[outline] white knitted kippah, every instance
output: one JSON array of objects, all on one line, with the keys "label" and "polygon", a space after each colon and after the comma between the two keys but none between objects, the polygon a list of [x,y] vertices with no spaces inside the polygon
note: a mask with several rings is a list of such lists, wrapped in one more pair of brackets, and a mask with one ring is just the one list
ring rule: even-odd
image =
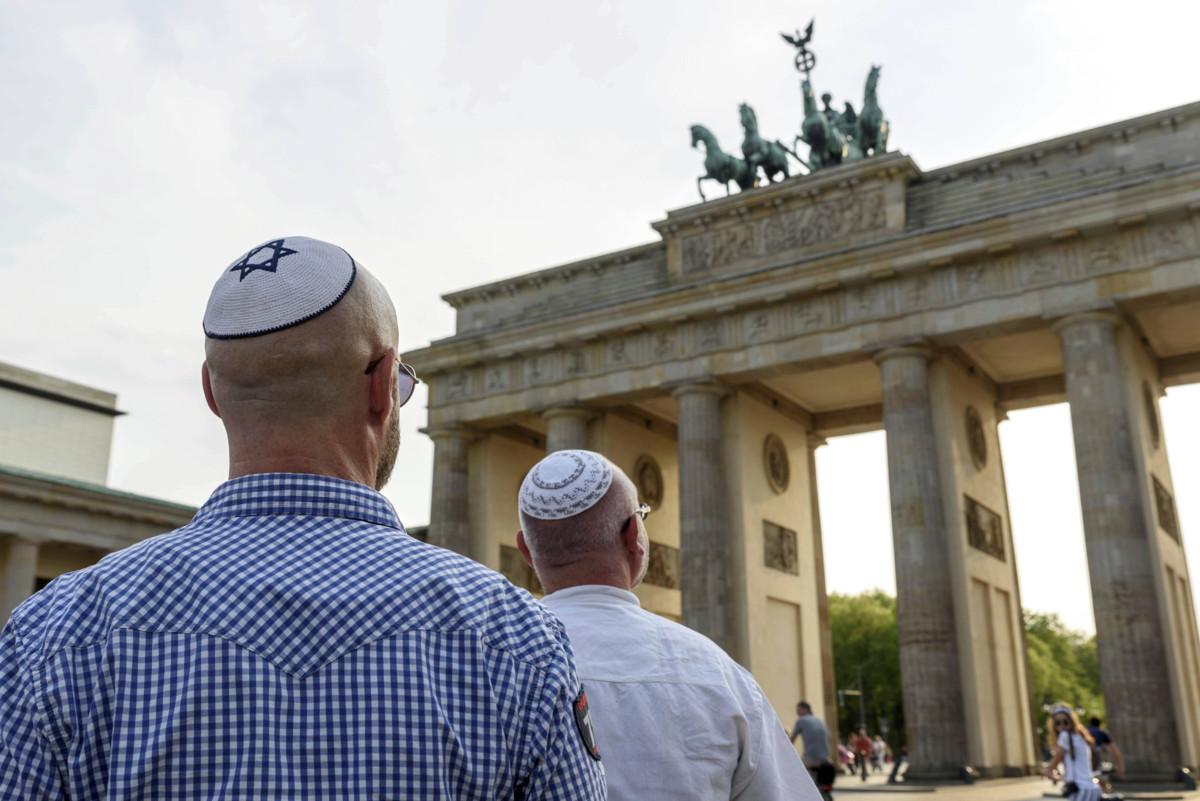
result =
[{"label": "white knitted kippah", "polygon": [[203,321],[204,332],[209,338],[222,339],[258,336],[291,327],[318,316],[336,305],[347,293],[354,281],[357,269],[354,260],[340,247],[312,238],[296,236],[276,239],[255,247],[231,264],[219,277],[210,295]]},{"label": "white knitted kippah", "polygon": [[587,450],[564,450],[547,455],[531,469],[522,483],[519,494],[519,505],[522,513],[533,518],[550,520],[568,518],[579,514],[596,504],[605,494],[612,484],[613,474],[610,463],[601,455]]}]

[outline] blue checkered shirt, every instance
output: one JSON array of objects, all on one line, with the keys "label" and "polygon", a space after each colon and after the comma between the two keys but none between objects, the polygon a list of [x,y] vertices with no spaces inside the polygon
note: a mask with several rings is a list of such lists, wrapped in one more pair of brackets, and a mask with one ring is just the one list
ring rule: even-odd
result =
[{"label": "blue checkered shirt", "polygon": [[385,497],[359,484],[313,475],[259,474],[223,483],[188,526],[108,556],[88,569],[66,574],[19,607],[0,636],[0,799],[435,799],[604,799],[604,772],[587,750],[572,704],[581,692],[562,625],[522,590],[466,558],[410,538]]}]

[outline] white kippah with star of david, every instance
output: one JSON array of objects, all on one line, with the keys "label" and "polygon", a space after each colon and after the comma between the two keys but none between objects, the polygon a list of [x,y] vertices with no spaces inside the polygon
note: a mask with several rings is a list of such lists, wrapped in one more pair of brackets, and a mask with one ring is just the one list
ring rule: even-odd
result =
[{"label": "white kippah with star of david", "polygon": [[250,250],[223,272],[210,294],[203,321],[204,332],[209,338],[224,339],[258,336],[295,326],[328,311],[342,299],[353,284],[357,270],[354,260],[341,248],[319,240],[298,236],[272,240]]},{"label": "white kippah with star of david", "polygon": [[551,520],[573,517],[592,507],[605,495],[614,480],[611,464],[602,455],[586,450],[563,450],[548,455],[533,467],[522,482],[519,494],[519,504],[522,514],[533,518]]}]

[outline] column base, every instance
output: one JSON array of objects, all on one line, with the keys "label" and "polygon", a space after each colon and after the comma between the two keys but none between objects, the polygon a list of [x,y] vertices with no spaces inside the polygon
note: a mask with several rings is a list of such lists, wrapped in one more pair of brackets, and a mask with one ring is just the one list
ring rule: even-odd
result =
[{"label": "column base", "polygon": [[1182,767],[1176,770],[1150,771],[1127,771],[1125,777],[1119,780],[1113,779],[1114,788],[1124,791],[1135,791],[1141,787],[1146,787],[1150,790],[1161,790],[1165,787],[1178,787],[1189,791],[1197,789],[1197,776],[1188,767]]},{"label": "column base", "polygon": [[977,771],[971,766],[921,766],[917,765],[909,768],[903,775],[904,784],[922,784],[937,785],[960,784],[972,784],[980,777]]}]

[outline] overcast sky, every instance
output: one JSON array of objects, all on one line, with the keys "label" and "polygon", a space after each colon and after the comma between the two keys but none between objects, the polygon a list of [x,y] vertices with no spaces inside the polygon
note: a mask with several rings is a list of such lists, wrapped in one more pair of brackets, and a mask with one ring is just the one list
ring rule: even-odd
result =
[{"label": "overcast sky", "polygon": [[[280,235],[306,234],[340,243],[386,282],[398,304],[404,348],[452,333],[452,312],[438,297],[445,292],[652,240],[650,221],[693,201],[701,155],[689,148],[688,125],[702,121],[732,150],[740,138],[737,104],[751,102],[767,135],[791,140],[802,114],[790,53],[777,36],[816,17],[817,89],[858,103],[869,64],[884,65],[879,98],[892,123],[891,144],[929,168],[1200,99],[1194,55],[1200,4],[1068,2],[618,2],[398,3],[90,2],[0,4],[0,359],[116,392],[129,415],[118,423],[111,473],[113,487],[199,504],[225,473],[223,433],[200,394],[201,317],[208,290],[222,269],[249,247]],[[1092,628],[1069,428],[1065,406],[1017,413],[1002,426],[1024,603],[1059,612],[1075,627]],[[834,441],[820,456],[830,588],[893,587],[883,437],[877,434]],[[1200,466],[1183,445],[1200,441],[1200,391],[1174,390],[1162,406],[1191,564],[1200,564],[1200,499]],[[432,447],[415,429],[425,421],[421,394],[404,417],[404,448],[389,495],[410,524],[427,520]]]}]

